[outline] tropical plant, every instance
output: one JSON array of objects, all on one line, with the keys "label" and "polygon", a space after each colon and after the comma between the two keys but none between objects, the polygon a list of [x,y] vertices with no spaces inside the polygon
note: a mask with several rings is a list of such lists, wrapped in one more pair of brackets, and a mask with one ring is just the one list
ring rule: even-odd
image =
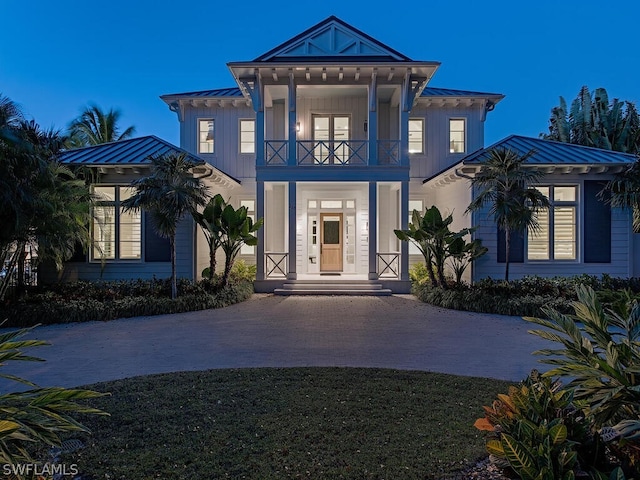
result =
[{"label": "tropical plant", "polygon": [[491,150],[488,157],[471,181],[473,188],[478,190],[475,197],[467,208],[467,212],[480,210],[489,205],[489,215],[493,217],[496,224],[504,233],[505,243],[505,281],[509,280],[510,251],[511,233],[517,233],[523,234],[528,230],[536,231],[539,227],[536,213],[539,209],[550,208],[549,200],[538,190],[532,186],[543,178],[543,173],[537,170],[526,168],[525,163],[536,152],[532,150],[523,155],[509,149],[501,148]]},{"label": "tropical plant", "polygon": [[123,140],[131,137],[135,132],[135,126],[129,126],[121,134],[118,122],[121,116],[121,111],[112,109],[107,112],[103,111],[100,107],[95,104],[91,104],[82,111],[79,117],[72,121],[68,126],[69,136],[68,147],[73,148],[96,145]]},{"label": "tropical plant", "polygon": [[[423,255],[431,284],[447,289],[447,283],[445,275],[445,267],[447,260],[451,255],[449,246],[456,240],[472,232],[474,230],[466,228],[458,232],[451,231],[449,227],[453,221],[452,213],[444,217],[435,205],[427,209],[423,216],[417,210],[413,211],[412,220],[409,224],[409,230],[394,230],[395,235],[402,241],[412,241]],[[459,243],[453,248],[460,248]]]},{"label": "tropical plant", "polygon": [[631,299],[631,307],[618,312],[603,308],[592,288],[579,286],[577,290],[578,301],[573,303],[575,315],[563,315],[552,309],[544,309],[547,319],[524,317],[527,321],[543,326],[546,330],[532,330],[530,333],[560,344],[562,349],[544,349],[534,353],[548,357],[540,361],[555,366],[544,375],[558,375],[569,379],[568,385],[574,388],[576,397],[586,403],[586,413],[593,417],[595,426],[607,440],[618,442],[609,446],[622,461],[627,470],[633,470],[637,476],[640,471],[640,382],[637,375],[640,370],[640,304]]},{"label": "tropical plant", "polygon": [[470,264],[487,253],[488,249],[482,245],[481,239],[473,239],[468,243],[463,236],[459,236],[452,239],[448,246],[448,251],[450,258],[451,267],[455,276],[455,281],[457,285],[462,285],[462,277],[465,271]]},{"label": "tropical plant", "polygon": [[[221,221],[222,213],[227,204],[222,195],[217,194],[209,200],[202,213],[198,211],[194,212],[194,219],[202,229],[209,247],[209,252],[210,262],[209,266],[206,270],[206,276],[209,280],[213,280],[216,270],[216,257],[217,251],[221,244],[222,238]],[[203,271],[203,277],[205,274]]]},{"label": "tropical plant", "polygon": [[264,219],[260,218],[255,223],[248,214],[248,207],[242,206],[237,209],[230,205],[226,205],[223,209],[220,218],[220,246],[225,254],[225,265],[223,274],[219,283],[220,288],[225,287],[228,282],[229,276],[235,261],[243,245],[255,246],[258,242],[257,236],[252,235],[262,227]]},{"label": "tropical plant", "polygon": [[524,317],[526,321],[545,327],[544,330],[531,330],[530,333],[560,344],[561,349],[543,349],[533,353],[546,357],[539,361],[555,366],[544,376],[560,376],[569,379],[568,386],[575,389],[576,398],[587,402],[589,415],[593,415],[597,427],[621,420],[640,419],[640,379],[638,375],[640,368],[640,304],[635,303],[628,316],[623,317],[612,311],[603,309],[593,289],[589,287],[577,286],[578,300],[572,304],[575,314],[562,314],[552,309],[544,309],[547,318]]},{"label": "tropical plant", "polygon": [[[7,374],[0,374],[0,377],[26,385],[29,389],[0,395],[0,462],[4,465],[17,466],[22,463],[34,461],[27,447],[35,443],[45,446],[61,446],[61,434],[68,432],[89,431],[72,416],[76,414],[95,414],[106,415],[106,413],[76,402],[105,395],[98,392],[80,389],[50,388],[40,388],[25,379]],[[22,350],[49,344],[40,340],[19,340],[32,330],[30,328],[12,331],[0,335],[0,365],[4,366],[8,361],[44,361],[39,358],[25,354]],[[24,478],[18,474],[17,478]]]},{"label": "tropical plant", "polygon": [[[86,184],[78,178],[75,172],[57,162],[56,158],[64,144],[64,137],[56,130],[42,130],[35,121],[22,121],[18,108],[5,97],[0,97],[0,118],[3,123],[0,127],[0,223],[4,226],[0,231],[0,265],[8,264],[7,272],[0,280],[0,300],[5,295],[13,269],[24,270],[25,248],[29,245],[37,252],[38,261],[52,260],[59,269],[62,262],[71,257],[78,245],[86,248],[90,241],[88,226],[90,218],[91,195]],[[17,275],[19,287],[25,276]]]},{"label": "tropical plant", "polygon": [[186,154],[166,154],[149,157],[154,167],[150,175],[133,181],[131,185],[136,189],[136,193],[121,203],[125,211],[143,209],[150,217],[153,227],[159,236],[169,239],[171,252],[171,298],[175,299],[177,295],[176,256],[176,234],[179,224],[187,214],[194,215],[198,207],[205,206],[207,199],[207,188],[199,178],[193,176],[191,172],[194,164],[187,159]]},{"label": "tropical plant", "polygon": [[549,124],[549,133],[540,135],[546,139],[629,153],[640,153],[640,117],[634,103],[615,99],[610,103],[607,91],[603,88],[597,88],[592,95],[587,86],[583,86],[571,105],[570,111],[567,107],[567,103],[564,98],[560,96],[560,105],[552,109]]},{"label": "tropical plant", "polygon": [[477,429],[491,432],[486,445],[487,450],[496,464],[504,468],[509,467],[518,474],[521,479],[530,480],[574,479],[576,469],[595,465],[604,461],[603,452],[598,438],[591,435],[589,423],[575,403],[572,389],[563,389],[561,383],[541,376],[535,369],[531,375],[517,386],[510,387],[508,394],[499,394],[497,399],[489,406],[484,407],[485,416],[477,420],[474,425]]},{"label": "tropical plant", "polygon": [[608,181],[603,189],[600,193],[600,198],[610,203],[611,206],[626,209],[630,209],[632,213],[632,225],[634,233],[640,233],[640,156],[636,161],[626,167],[623,171],[616,174],[613,179]]}]

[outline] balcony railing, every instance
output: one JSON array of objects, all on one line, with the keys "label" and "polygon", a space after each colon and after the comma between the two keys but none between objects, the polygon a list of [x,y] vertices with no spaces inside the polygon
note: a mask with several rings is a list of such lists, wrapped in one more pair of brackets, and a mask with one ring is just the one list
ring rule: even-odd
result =
[{"label": "balcony railing", "polygon": [[[370,142],[366,140],[333,141],[329,140],[297,140],[296,145],[296,155],[295,164],[303,166],[328,165],[335,165],[339,166],[356,165],[362,166],[370,164]],[[376,140],[377,165],[400,165],[400,140]],[[287,140],[266,140],[265,145],[265,165],[288,165],[289,151]]]},{"label": "balcony railing", "polygon": [[266,269],[265,270],[266,274],[266,278],[286,278],[288,265],[287,266],[288,258],[288,252],[265,252]]},{"label": "balcony railing", "polygon": [[391,278],[398,279],[400,273],[399,269],[400,265],[399,261],[400,257],[400,252],[381,252],[377,254],[377,272],[379,278]]},{"label": "balcony railing", "polygon": [[286,165],[288,162],[288,141],[284,140],[269,140],[265,142],[265,161],[266,165]]}]

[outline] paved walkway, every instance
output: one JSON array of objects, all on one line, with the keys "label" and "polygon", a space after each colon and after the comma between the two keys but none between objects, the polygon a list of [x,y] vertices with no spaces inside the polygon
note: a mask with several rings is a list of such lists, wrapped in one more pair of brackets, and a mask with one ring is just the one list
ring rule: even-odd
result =
[{"label": "paved walkway", "polygon": [[227,308],[181,314],[131,318],[107,322],[96,322],[39,327],[28,337],[47,340],[52,346],[33,349],[31,353],[46,359],[44,363],[18,363],[2,368],[3,372],[22,375],[42,386],[74,386],[146,374],[187,370],[252,367],[337,366],[412,369],[521,381],[533,368],[542,368],[531,352],[549,345],[526,331],[531,326],[520,318],[444,310],[422,303],[411,296],[371,297],[278,297],[270,295],[255,295],[250,300]]}]

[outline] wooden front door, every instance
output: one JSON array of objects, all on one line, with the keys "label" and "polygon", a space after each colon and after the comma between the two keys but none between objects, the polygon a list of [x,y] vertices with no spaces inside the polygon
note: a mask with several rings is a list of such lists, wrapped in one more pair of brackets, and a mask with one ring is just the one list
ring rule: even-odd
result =
[{"label": "wooden front door", "polygon": [[320,213],[321,220],[320,239],[320,271],[342,271],[342,246],[343,242],[342,225],[342,213]]}]

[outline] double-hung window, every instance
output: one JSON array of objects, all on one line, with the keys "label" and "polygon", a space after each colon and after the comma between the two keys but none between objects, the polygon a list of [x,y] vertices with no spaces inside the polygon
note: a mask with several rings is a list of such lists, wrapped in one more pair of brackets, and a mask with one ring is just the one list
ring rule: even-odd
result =
[{"label": "double-hung window", "polygon": [[527,240],[527,256],[529,260],[577,260],[577,215],[578,191],[577,186],[541,186],[535,187],[548,198],[551,206],[547,209],[541,209],[536,212],[539,229],[528,231]]},{"label": "double-hung window", "polygon": [[420,154],[424,153],[424,119],[418,118],[409,119],[409,138],[408,145],[409,153],[415,153]]},{"label": "double-hung window", "polygon": [[214,119],[198,119],[198,153],[214,153]]},{"label": "double-hung window", "polygon": [[240,140],[239,149],[240,153],[245,154],[255,154],[255,120],[250,120],[241,119],[239,126],[240,135],[239,136]]},{"label": "double-hung window", "polygon": [[466,123],[465,119],[459,119],[450,119],[449,122],[449,153],[464,153],[466,150]]},{"label": "double-hung window", "polygon": [[135,192],[131,187],[121,186],[96,185],[92,187],[95,203],[93,210],[91,231],[93,240],[92,255],[92,260],[141,260],[141,212],[130,210],[125,212],[120,203],[129,197]]}]

